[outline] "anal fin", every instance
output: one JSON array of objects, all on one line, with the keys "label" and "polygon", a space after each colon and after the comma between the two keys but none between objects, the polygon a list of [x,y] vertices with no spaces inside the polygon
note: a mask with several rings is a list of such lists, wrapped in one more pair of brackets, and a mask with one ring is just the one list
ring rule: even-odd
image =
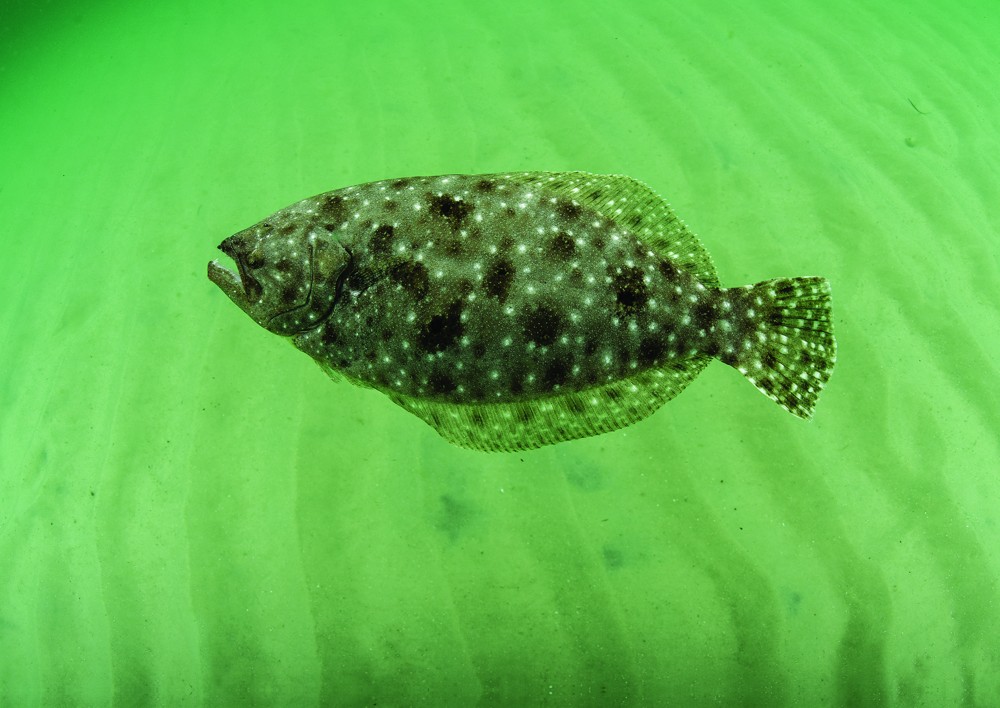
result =
[{"label": "anal fin", "polygon": [[463,447],[487,451],[518,451],[599,434],[622,428],[648,416],[684,389],[710,361],[710,357],[700,355],[684,361],[646,370],[626,379],[580,391],[561,393],[532,400],[504,403],[483,403],[463,404],[429,400],[387,392],[396,403],[425,421],[449,442]]}]

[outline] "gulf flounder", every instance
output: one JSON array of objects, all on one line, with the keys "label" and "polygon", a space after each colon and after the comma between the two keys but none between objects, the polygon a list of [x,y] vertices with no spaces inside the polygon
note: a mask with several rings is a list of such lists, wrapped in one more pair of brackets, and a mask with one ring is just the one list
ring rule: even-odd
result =
[{"label": "gulf flounder", "polygon": [[828,280],[817,277],[782,278],[735,288],[722,288],[709,254],[665,202],[645,185],[628,177],[573,173],[527,173],[400,178],[352,186],[307,198],[224,240],[219,248],[236,262],[236,273],[210,261],[207,275],[259,325],[290,340],[331,375],[379,390],[457,445],[486,450],[521,450],[615,430],[646,417],[685,388],[714,357],[735,368],[766,395],[797,416],[809,418],[835,363]]}]

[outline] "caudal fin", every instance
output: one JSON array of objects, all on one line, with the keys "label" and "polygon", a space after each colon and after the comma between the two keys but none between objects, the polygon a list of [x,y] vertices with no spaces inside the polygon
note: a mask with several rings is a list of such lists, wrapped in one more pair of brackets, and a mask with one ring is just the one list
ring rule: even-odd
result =
[{"label": "caudal fin", "polygon": [[750,286],[726,290],[736,317],[743,316],[746,326],[743,340],[735,350],[719,358],[736,368],[762,392],[790,412],[805,419],[811,418],[820,392],[830,377],[836,358],[836,343],[833,335],[829,281],[820,277],[799,277],[769,280]]}]

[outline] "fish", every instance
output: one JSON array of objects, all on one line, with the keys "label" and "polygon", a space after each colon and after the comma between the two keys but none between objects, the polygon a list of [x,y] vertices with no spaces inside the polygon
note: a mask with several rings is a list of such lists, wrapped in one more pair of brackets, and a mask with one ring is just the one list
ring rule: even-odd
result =
[{"label": "fish", "polygon": [[458,446],[485,451],[519,451],[619,430],[647,417],[686,388],[713,359],[730,366],[788,412],[808,420],[837,360],[828,279],[813,276],[772,279],[737,287],[722,287],[708,251],[667,202],[642,182],[626,176],[570,172],[521,172],[396,178],[350,186],[303,199],[226,238],[217,248],[235,262],[235,271],[212,259],[207,277],[261,327],[284,338],[313,359],[331,378],[378,390]]}]

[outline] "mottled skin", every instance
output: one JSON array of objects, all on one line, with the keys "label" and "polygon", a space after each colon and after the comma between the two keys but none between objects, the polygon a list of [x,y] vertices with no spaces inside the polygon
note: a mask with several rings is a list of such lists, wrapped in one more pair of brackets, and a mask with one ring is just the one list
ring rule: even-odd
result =
[{"label": "mottled skin", "polygon": [[[719,297],[638,241],[632,233],[580,204],[509,182],[501,176],[451,176],[380,181],[344,189],[298,202],[228,240],[224,249],[238,251],[256,240],[261,256],[243,264],[247,273],[278,271],[288,285],[274,289],[296,318],[271,331],[294,335],[295,346],[350,378],[381,389],[463,403],[536,396],[565,388],[577,390],[653,366],[665,358],[717,352],[725,342],[721,330],[712,331]],[[331,313],[322,306],[334,291],[334,267],[317,279],[314,252],[330,239],[345,253],[330,260],[344,266]],[[299,305],[309,292],[303,284],[324,282],[323,294],[308,312],[322,320],[318,327]]]},{"label": "mottled skin", "polygon": [[455,404],[531,401],[624,380],[648,369],[711,355],[739,369],[761,389],[798,415],[807,414],[828,372],[809,381],[809,399],[801,410],[793,383],[790,402],[776,395],[778,355],[769,354],[765,342],[779,338],[767,328],[782,325],[780,298],[798,295],[807,278],[725,290],[702,282],[678,254],[665,253],[635,232],[642,222],[595,191],[580,200],[520,175],[451,175],[388,180],[344,188],[299,201],[223,242],[220,248],[237,262],[238,275],[212,262],[208,275],[260,325],[287,337],[329,371],[391,394]]}]

